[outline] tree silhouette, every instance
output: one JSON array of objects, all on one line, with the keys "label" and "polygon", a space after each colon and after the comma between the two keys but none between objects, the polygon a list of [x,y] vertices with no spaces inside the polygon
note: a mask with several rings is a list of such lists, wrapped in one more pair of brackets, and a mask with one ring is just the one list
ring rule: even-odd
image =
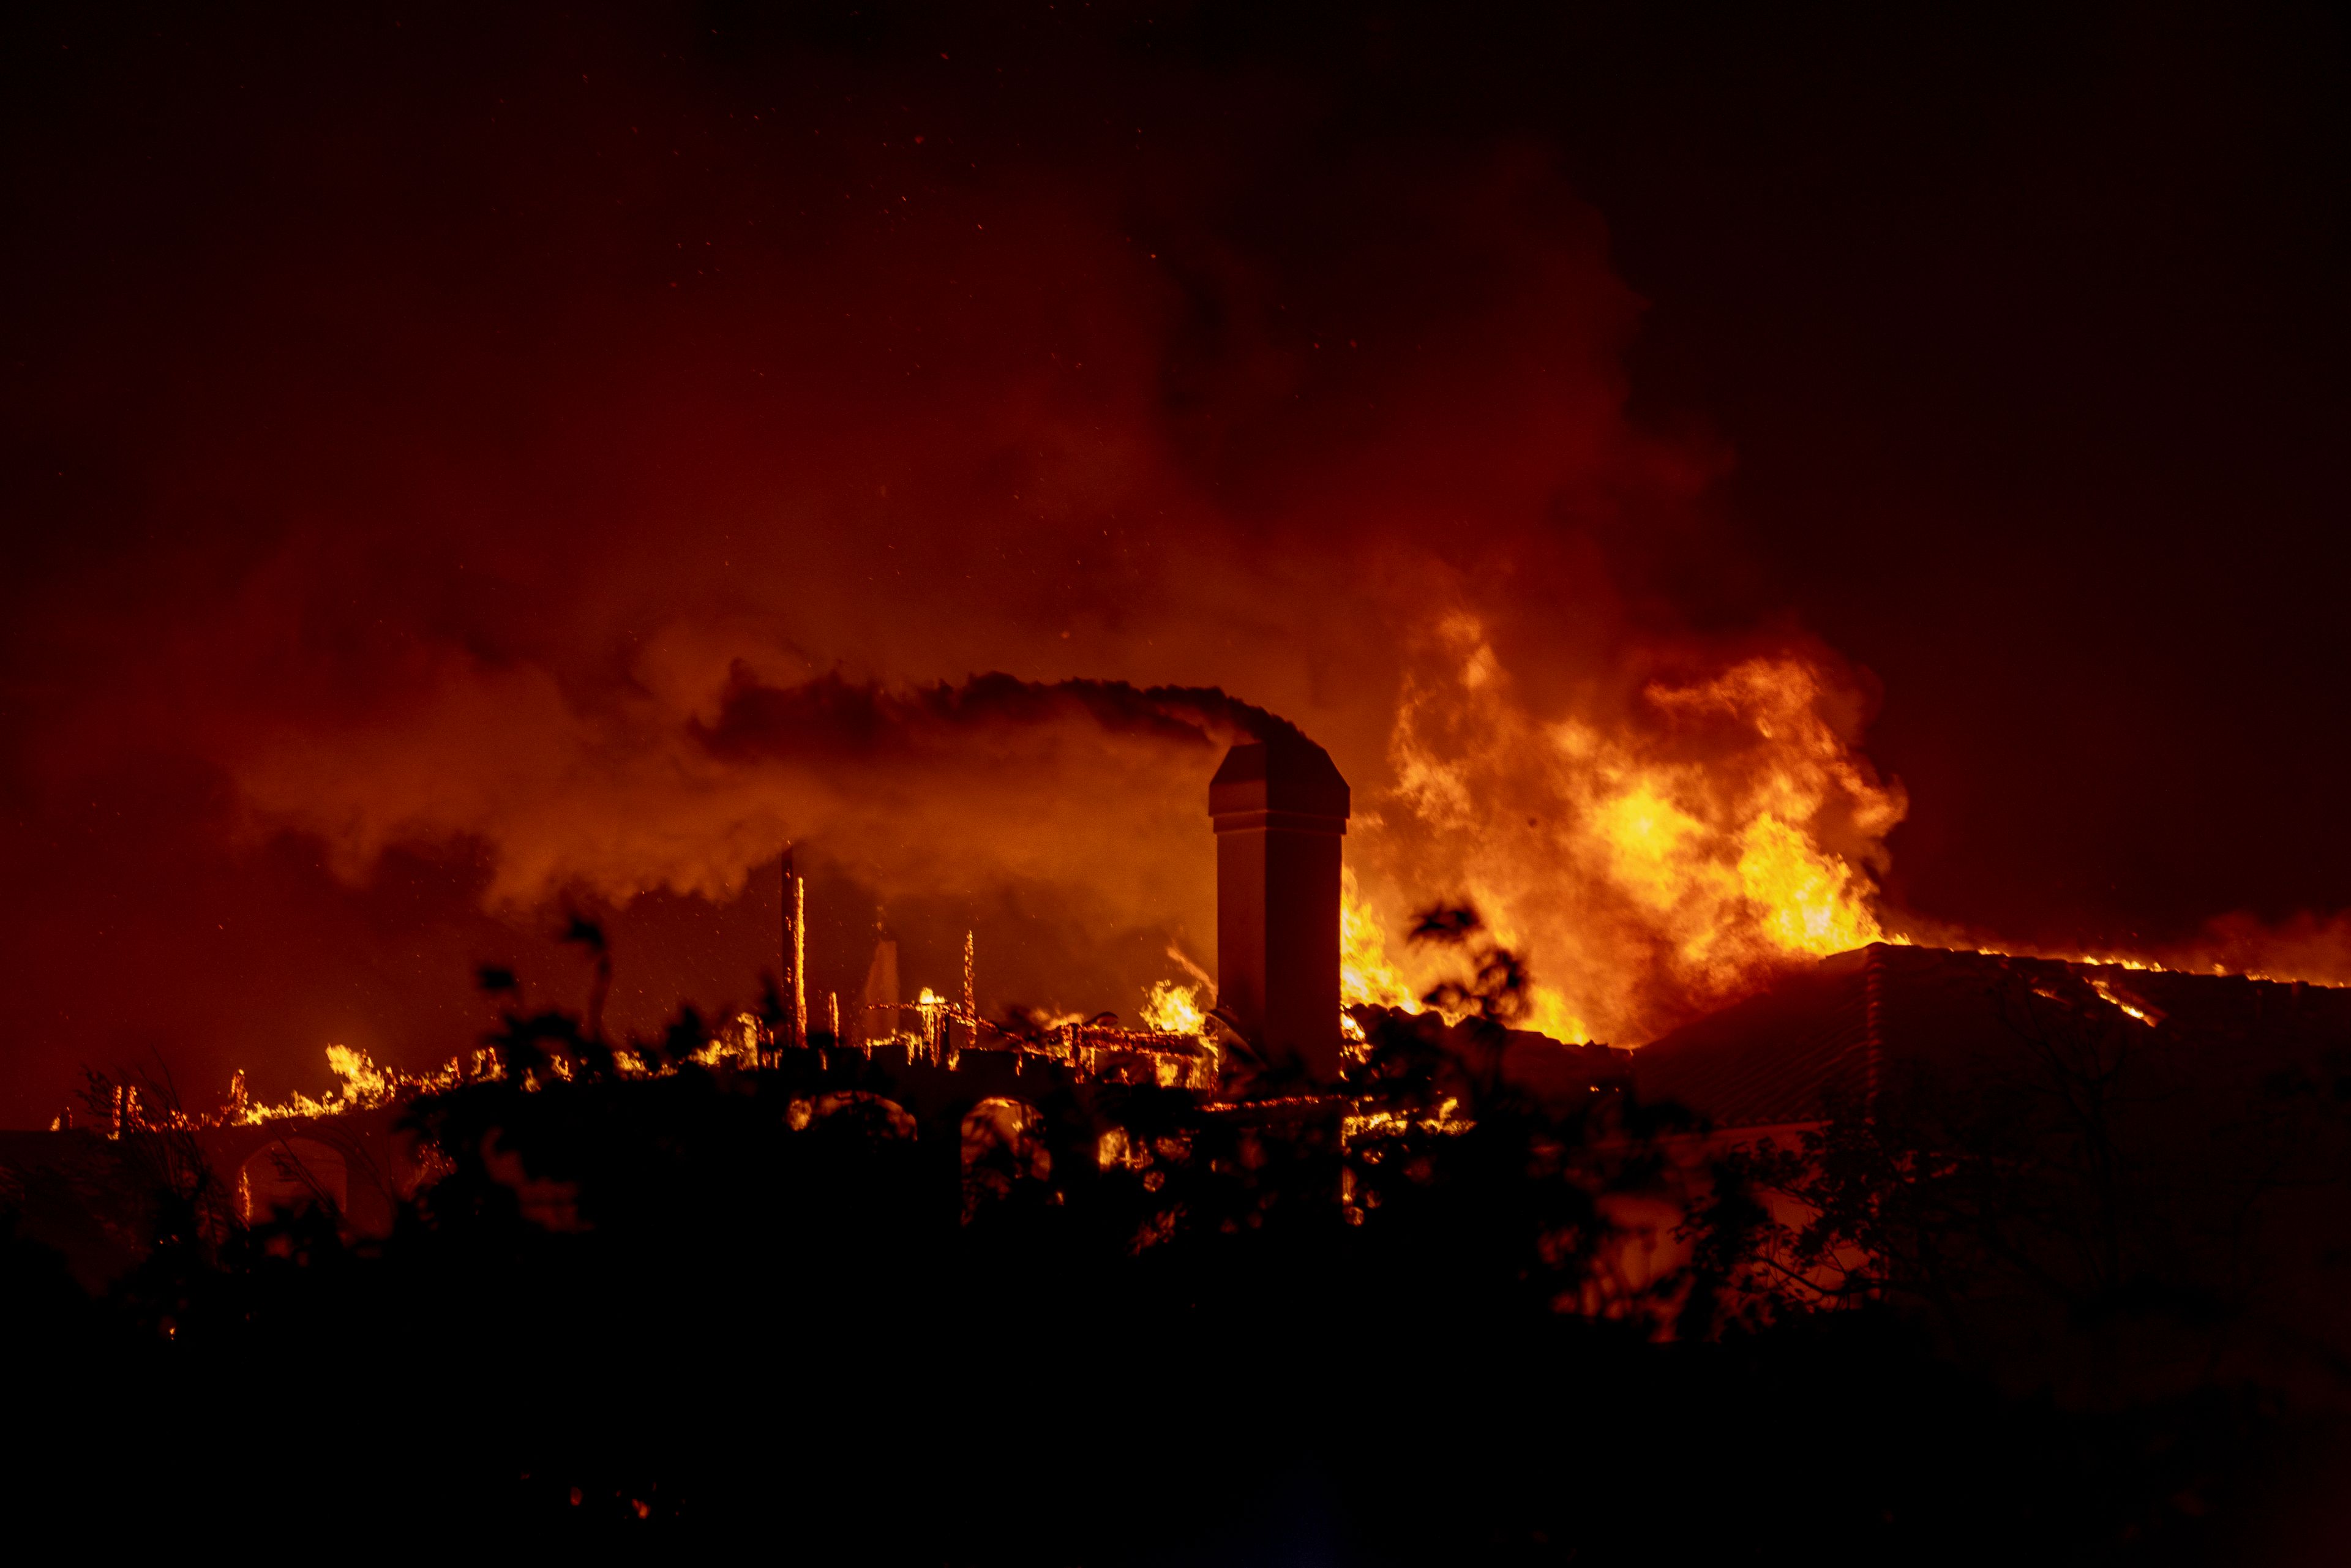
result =
[{"label": "tree silhouette", "polygon": [[[225,1496],[262,1498],[273,1517],[465,1551],[515,1538],[591,1545],[642,1533],[706,1544],[785,1542],[810,1557],[1073,1563],[1242,1559],[1303,1529],[1331,1561],[1640,1563],[1752,1549],[1799,1519],[1824,1561],[1933,1557],[2028,1542],[2085,1553],[2129,1527],[2149,1540],[2188,1540],[2174,1495],[2212,1495],[2270,1430],[2228,1402],[2125,1421],[2002,1402],[1943,1363],[1877,1299],[2010,1257],[2134,1258],[2133,1171],[2127,1137],[2102,1167],[2080,1111],[2128,1101],[2136,1069],[2043,1024],[2042,1068],[2105,1099],[2042,1098],[2043,1119],[1952,1165],[1880,1099],[1876,1121],[1842,1119],[1814,1151],[1818,1232],[1776,1228],[1760,1195],[1797,1172],[1722,1164],[1687,1221],[1687,1260],[1646,1278],[1626,1270],[1629,1207],[1687,1197],[1692,1124],[1607,1085],[1548,1103],[1501,1071],[1526,969],[1458,904],[1432,931],[1468,958],[1444,1016],[1358,1009],[1364,1046],[1340,1090],[1232,1099],[1032,1067],[1008,1082],[807,1049],[705,1065],[708,1027],[687,1007],[621,1071],[590,1010],[528,1009],[513,976],[485,976],[502,1071],[416,1099],[402,1121],[437,1175],[403,1201],[388,1237],[359,1237],[318,1208],[229,1231],[211,1250],[165,1248],[56,1342],[81,1345],[110,1409],[219,1439],[120,1451],[106,1492],[174,1527]],[[2017,1221],[1989,1221],[2002,1164],[2071,1115],[2063,1177]],[[1861,1255],[1831,1243],[1859,1237],[1872,1270],[1832,1299],[1784,1291],[1776,1322],[1747,1315],[1760,1280]],[[2332,1089],[2278,1085],[2277,1114],[2309,1119]],[[37,1254],[0,1249],[13,1277],[37,1278]]]}]

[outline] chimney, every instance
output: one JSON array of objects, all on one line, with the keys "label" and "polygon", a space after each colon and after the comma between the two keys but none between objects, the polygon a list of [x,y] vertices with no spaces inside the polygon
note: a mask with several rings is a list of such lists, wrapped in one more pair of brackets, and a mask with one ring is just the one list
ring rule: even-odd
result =
[{"label": "chimney", "polygon": [[876,943],[856,1014],[852,1023],[852,1042],[864,1047],[870,1051],[877,1039],[889,1036],[900,1027],[900,987],[898,963],[898,944],[880,919],[877,909]]},{"label": "chimney", "polygon": [[1319,1082],[1336,1081],[1340,1061],[1340,904],[1342,839],[1350,811],[1350,789],[1323,749],[1301,739],[1235,746],[1209,786],[1209,809],[1217,840],[1217,928],[1218,1001],[1242,1036],[1274,1060],[1299,1060]]}]

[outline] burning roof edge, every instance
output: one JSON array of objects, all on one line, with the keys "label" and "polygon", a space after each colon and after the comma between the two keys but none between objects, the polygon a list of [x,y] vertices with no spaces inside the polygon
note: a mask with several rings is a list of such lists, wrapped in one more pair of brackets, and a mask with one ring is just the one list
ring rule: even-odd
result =
[{"label": "burning roof edge", "polygon": [[1834,1103],[1872,1101],[1890,1064],[1978,1062],[2020,1038],[2001,1009],[2003,987],[2051,996],[2054,988],[2114,1009],[2116,1019],[2214,1047],[2282,1049],[2317,1038],[2351,1046],[2351,990],[2291,982],[1881,943],[1834,955],[1788,975],[1764,991],[1680,1027],[1633,1052],[1633,1078],[1643,1100],[1680,1103],[1720,1129],[1814,1124],[1826,1120]]}]

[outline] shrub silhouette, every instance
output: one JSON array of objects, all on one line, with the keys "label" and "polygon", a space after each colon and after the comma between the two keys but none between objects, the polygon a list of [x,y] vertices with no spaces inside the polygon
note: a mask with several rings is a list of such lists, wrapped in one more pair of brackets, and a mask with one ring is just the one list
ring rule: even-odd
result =
[{"label": "shrub silhouette", "polygon": [[34,1249],[0,1248],[27,1330],[74,1356],[30,1407],[65,1410],[74,1443],[18,1480],[108,1514],[118,1531],[235,1517],[467,1551],[629,1537],[751,1542],[819,1560],[1062,1563],[1230,1561],[1640,1563],[1751,1549],[1798,1527],[1820,1561],[1936,1560],[2022,1542],[2086,1554],[2186,1515],[2161,1511],[2177,1468],[2130,1468],[2149,1435],[2221,1464],[2267,1430],[2225,1400],[2143,1425],[2086,1423],[2000,1401],[1880,1310],[1739,1327],[1725,1308],[1761,1228],[1734,1178],[1694,1221],[1690,1266],[1628,1298],[1605,1291],[1613,1197],[1658,1190],[1685,1121],[1607,1092],[1546,1108],[1498,1071],[1525,969],[1463,913],[1444,931],[1473,961],[1452,994],[1463,1021],[1374,1016],[1343,1094],[1319,1104],[1285,1094],[1224,1106],[1185,1090],[1077,1081],[1038,1067],[1017,1082],[1033,1151],[975,1185],[964,1160],[963,1117],[1000,1085],[841,1051],[778,1051],[759,1071],[696,1062],[710,1031],[693,1010],[628,1051],[656,1075],[622,1073],[594,1012],[611,973],[600,942],[589,1013],[506,1011],[492,1039],[507,1073],[415,1101],[405,1124],[445,1172],[403,1204],[388,1237],[355,1239],[316,1209],[252,1227],[180,1225],[102,1303],[65,1291]]}]

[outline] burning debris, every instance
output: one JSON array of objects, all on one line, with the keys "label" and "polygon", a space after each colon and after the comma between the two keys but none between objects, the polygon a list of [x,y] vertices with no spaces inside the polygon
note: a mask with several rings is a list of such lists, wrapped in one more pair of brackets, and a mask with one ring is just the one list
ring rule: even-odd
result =
[{"label": "burning debris", "polygon": [[951,1001],[925,987],[913,1002],[869,1001],[869,1012],[888,1028],[866,1030],[852,1047],[869,1061],[893,1054],[907,1067],[920,1062],[955,1071],[962,1066],[966,1051],[993,1053],[1010,1061],[1016,1073],[1031,1062],[1053,1063],[1084,1081],[1153,1083],[1203,1091],[1216,1084],[1219,1060],[1215,1020],[1199,1010],[1189,989],[1163,981],[1145,1003],[1144,1030],[1123,1028],[1113,1014],[1060,1019],[1021,1018],[1002,1025],[981,1017],[977,1005],[976,937],[966,933],[962,1000]]},{"label": "burning debris", "polygon": [[[432,1140],[371,1155],[361,1138],[319,1142],[336,1123],[366,1116],[430,1129],[471,1092],[616,1089],[654,1094],[706,1082],[758,1096],[786,1085],[786,1126],[797,1133],[848,1118],[897,1139],[952,1123],[971,1177],[965,1218],[1051,1169],[1039,1104],[1060,1098],[1175,1092],[1192,1129],[1171,1140],[1112,1116],[1087,1135],[1096,1163],[1163,1181],[1208,1125],[1322,1130],[1348,1162],[1339,1187],[1343,1218],[1359,1226],[1380,1199],[1381,1161],[1478,1133],[1482,1107],[1573,1120],[1629,1113],[1639,1064],[1652,1097],[1685,1101],[1718,1121],[1730,1114],[1713,1078],[1676,1079],[1677,1064],[1732,1057],[1733,1099],[1819,1055],[1810,1046],[1759,1066],[1738,1040],[1698,1049],[1673,1036],[1640,1057],[1552,1034],[1560,1009],[1499,927],[1468,902],[1424,910],[1408,936],[1424,971],[1443,976],[1416,998],[1339,851],[1352,806],[1347,784],[1320,748],[1296,737],[1234,745],[1209,787],[1218,906],[1218,983],[1172,945],[1168,956],[1189,977],[1154,982],[1132,1027],[1113,1014],[982,1013],[977,932],[964,932],[956,994],[925,987],[902,1000],[898,942],[882,925],[846,1036],[838,995],[827,992],[824,1030],[810,1030],[807,888],[789,849],[782,859],[781,974],[761,1007],[707,1024],[687,1009],[660,1039],[609,1042],[601,1019],[612,963],[601,928],[575,916],[564,936],[592,960],[585,1016],[510,1009],[484,1046],[415,1075],[381,1068],[362,1051],[329,1046],[329,1091],[256,1103],[239,1072],[218,1109],[189,1113],[165,1085],[93,1079],[87,1100],[110,1143],[130,1145],[262,1129],[267,1146],[237,1155],[237,1208],[248,1224],[278,1203],[314,1201],[340,1217],[358,1166],[398,1167],[379,1207],[413,1197],[469,1155]],[[1880,815],[1893,807],[1843,765],[1834,736],[1802,720],[1813,696],[1790,668],[1761,667],[1711,686],[1651,694],[1666,711],[1777,709],[1758,729],[1774,747],[1788,737],[1815,771],[1778,774],[1740,821],[1735,857],[1708,850],[1674,768],[1595,761],[1573,735],[1552,737],[1604,779],[1593,810],[1679,900],[1733,898],[1689,889],[1711,877],[1783,915],[1773,940],[1790,952],[1879,929],[1858,904],[1854,877],[1795,850],[1792,826],[1834,786]],[[2053,1005],[2079,997],[2162,1040],[2179,1002],[2083,962],[2037,988]],[[574,1191],[498,1152],[495,1127],[480,1155],[536,1222],[559,1232],[586,1226]],[[1877,977],[1890,951],[1932,956],[1880,942],[1867,947],[1866,1061],[1877,1061]],[[1670,1275],[1672,1248],[1655,1240],[1630,1279]],[[1178,1223],[1172,1209],[1145,1224],[1136,1246],[1157,1245]],[[1698,961],[1731,939],[1706,926],[1687,951]],[[511,973],[483,970],[486,994],[518,996]],[[201,1150],[173,1166],[201,1168]]]},{"label": "burning debris", "polygon": [[[234,1073],[224,1103],[208,1111],[188,1111],[167,1093],[129,1079],[118,1082],[93,1071],[85,1104],[97,1107],[106,1137],[116,1141],[127,1134],[258,1126],[275,1122],[309,1122],[396,1105],[469,1082],[503,1078],[504,1065],[495,1050],[482,1049],[452,1059],[429,1072],[411,1073],[381,1067],[365,1052],[331,1043],[323,1051],[334,1085],[317,1097],[298,1090],[280,1101],[266,1103],[251,1099],[244,1072]],[[70,1131],[79,1124],[70,1106],[50,1121],[49,1131]]]},{"label": "burning debris", "polygon": [[[436,1376],[482,1353],[481,1303],[442,1301],[445,1281],[529,1284],[486,1321],[531,1323],[533,1359],[588,1299],[601,1314],[556,1368],[598,1391],[637,1353],[611,1324],[758,1322],[799,1345],[853,1324],[880,1343],[936,1346],[941,1320],[986,1343],[1105,1364],[1139,1335],[1166,1354],[1244,1319],[1261,1334],[1266,1306],[1316,1327],[1303,1353],[1282,1338],[1284,1363],[1345,1369],[1323,1406],[1353,1411],[1366,1400],[1361,1372],[1437,1322],[1448,1343],[1552,1344],[1562,1322],[1604,1321],[1624,1332],[1612,1354],[1646,1353],[1653,1341],[1743,1334],[1783,1313],[1841,1312],[1903,1275],[1830,1145],[1853,1134],[1840,1095],[1879,1092],[1881,1068],[1961,1015],[1951,988],[1992,958],[1881,945],[1830,961],[1759,1030],[1704,1029],[1640,1054],[1551,1038],[1528,967],[1475,906],[1457,901],[1422,911],[1406,939],[1439,981],[1416,999],[1337,859],[1340,812],[1301,810],[1276,756],[1243,746],[1215,792],[1224,972],[1251,988],[1244,1008],[1172,949],[1186,977],[1154,983],[1132,1028],[1114,1016],[984,1015],[977,933],[965,931],[956,986],[900,998],[898,944],[881,928],[847,1037],[837,995],[810,1028],[806,888],[786,859],[782,971],[759,1008],[705,1022],[687,1009],[660,1039],[608,1041],[601,1010],[611,967],[601,933],[577,920],[568,936],[595,961],[583,1014],[508,1009],[483,1048],[414,1076],[330,1047],[331,1090],[260,1104],[238,1076],[220,1110],[186,1116],[153,1084],[93,1082],[109,1135],[81,1142],[169,1188],[109,1223],[148,1239],[105,1264],[172,1344],[235,1345],[279,1260],[294,1277],[390,1281],[423,1315]],[[675,1422],[653,1413],[579,1441],[540,1434],[499,1476],[556,1475],[564,1510],[601,1495],[625,1520],[709,1516],[739,1493],[658,1455],[638,1478],[598,1481],[583,1469]],[[2161,973],[2024,965],[2034,996],[2131,1050],[2173,1057],[2181,1023],[2209,1028],[2216,988]],[[2219,1021],[2336,1019],[2340,1008],[2231,988]],[[1754,1153],[1757,1138],[1802,1114],[1810,1165]],[[808,1367],[792,1358],[790,1396],[850,1420],[860,1406],[842,1389],[811,1401]],[[1281,1009],[1330,1003],[1328,1022],[1283,1039]],[[893,1412],[960,1383],[932,1366],[921,1392],[893,1391]],[[1137,1406],[1153,1422],[1196,1403],[1187,1386]],[[1221,1343],[1196,1376],[1223,1375],[1241,1346]],[[485,972],[489,995],[518,997],[512,974]],[[410,1344],[414,1316],[367,1341]],[[202,1291],[152,1276],[202,1266]],[[568,1395],[550,1386],[526,1404],[535,1415]],[[844,1445],[862,1457],[894,1430]]]},{"label": "burning debris", "polygon": [[[1080,1083],[1140,1084],[1228,1096],[1271,1071],[1271,1082],[1325,1093],[1370,1060],[1367,1030],[1405,1026],[1435,1049],[1473,1014],[1508,1024],[1525,1011],[1516,959],[1509,960],[1509,995],[1450,983],[1420,1003],[1405,986],[1338,856],[1349,792],[1325,753],[1301,737],[1234,746],[1208,791],[1217,842],[1221,984],[1212,1005],[1202,998],[1210,978],[1173,946],[1168,952],[1194,978],[1155,982],[1143,1001],[1140,1028],[1123,1025],[1115,1014],[986,1018],[979,1009],[977,933],[964,934],[959,998],[924,987],[912,1001],[900,1000],[898,944],[880,926],[852,1034],[844,1039],[837,994],[828,998],[826,1031],[808,1029],[807,889],[789,849],[782,857],[782,984],[761,1012],[743,1011],[708,1029],[688,1012],[662,1041],[605,1042],[601,1019],[612,969],[601,929],[575,916],[564,938],[590,955],[594,975],[585,1027],[559,1014],[508,1014],[486,1046],[421,1074],[391,1071],[339,1044],[326,1050],[336,1085],[320,1097],[298,1092],[274,1104],[252,1101],[239,1072],[224,1104],[211,1113],[143,1116],[136,1085],[109,1087],[110,1136],[167,1127],[202,1129],[319,1120],[407,1103],[472,1083],[513,1079],[526,1093],[582,1075],[657,1081],[690,1066],[757,1073],[804,1054],[823,1067],[840,1054],[954,1073],[991,1060],[1019,1075],[1037,1066]],[[518,992],[510,972],[484,969],[483,989],[493,996]],[[1386,1126],[1391,1112],[1374,1109],[1362,1128]],[[1520,1056],[1542,1037],[1520,1031]]]}]

